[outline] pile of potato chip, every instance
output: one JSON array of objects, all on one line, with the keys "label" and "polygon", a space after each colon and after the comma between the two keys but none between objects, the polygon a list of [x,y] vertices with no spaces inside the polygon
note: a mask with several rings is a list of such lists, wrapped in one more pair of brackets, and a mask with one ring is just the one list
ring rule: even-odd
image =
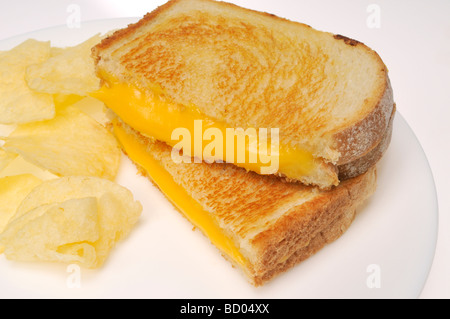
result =
[{"label": "pile of potato chip", "polygon": [[100,88],[100,83],[95,73],[94,64],[90,55],[92,47],[102,39],[97,35],[78,45],[65,48],[52,47],[50,43],[30,39],[10,50],[0,52],[0,250],[9,260],[75,263],[88,268],[98,268],[104,263],[112,248],[129,234],[142,212],[142,207],[129,190],[115,182],[120,163],[121,151],[115,138],[105,125],[108,121],[104,104],[88,94]]}]

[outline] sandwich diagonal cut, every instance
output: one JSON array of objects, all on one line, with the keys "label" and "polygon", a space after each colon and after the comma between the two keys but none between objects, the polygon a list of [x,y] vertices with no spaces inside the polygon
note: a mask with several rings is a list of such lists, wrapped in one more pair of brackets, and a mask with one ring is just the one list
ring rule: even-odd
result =
[{"label": "sandwich diagonal cut", "polygon": [[164,143],[144,136],[124,123],[119,118],[112,123],[113,131],[121,145],[124,152],[134,163],[143,176],[147,177],[161,190],[177,209],[219,249],[223,256],[244,273],[249,282],[255,286],[261,286],[290,269],[342,235],[352,223],[356,214],[376,189],[376,164],[361,175],[341,182],[339,186],[326,190],[295,183],[289,183],[278,177],[271,175],[260,175],[228,163],[175,163],[171,158],[171,147]]},{"label": "sandwich diagonal cut", "polygon": [[[389,142],[390,120],[395,112],[393,94],[386,66],[377,53],[358,41],[342,36],[316,30],[306,25],[223,2],[208,0],[172,0],[146,15],[139,21],[115,32],[92,49],[98,75],[102,80],[104,86],[94,96],[101,100],[127,124],[145,136],[160,140],[175,147],[171,134],[176,127],[191,128],[194,120],[201,120],[215,128],[279,128],[279,166],[275,174],[292,181],[298,181],[326,189],[339,184],[341,180],[365,173],[380,157],[367,155],[376,149],[381,155]],[[257,167],[231,161],[235,165],[260,173]],[[219,155],[212,160],[229,161]],[[345,167],[345,172],[340,173],[340,167]]]}]

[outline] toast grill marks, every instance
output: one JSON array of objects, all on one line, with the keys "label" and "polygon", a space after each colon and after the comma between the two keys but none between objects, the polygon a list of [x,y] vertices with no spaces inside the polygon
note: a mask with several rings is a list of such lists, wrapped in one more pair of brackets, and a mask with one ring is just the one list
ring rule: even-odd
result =
[{"label": "toast grill marks", "polygon": [[[347,115],[339,114],[342,110],[329,111],[331,105],[350,103],[350,116],[365,117],[362,113],[371,111],[369,104],[377,104],[372,95],[377,77],[383,77],[382,63],[374,52],[361,44],[349,45],[343,41],[335,39],[329,34],[313,30],[306,26],[246,10],[225,5],[201,1],[174,1],[168,6],[148,15],[137,25],[132,26],[124,35],[132,38],[130,44],[122,43],[120,34],[98,47],[101,49],[111,47],[114,51],[111,56],[122,61],[122,75],[146,86],[157,83],[164,89],[168,98],[180,103],[195,104],[207,115],[216,118],[224,118],[233,127],[280,127],[288,140],[305,142],[306,138],[323,138],[330,149],[330,136],[325,136],[330,124],[334,126],[333,134],[349,125]],[[355,93],[348,83],[363,80],[367,82],[367,76],[360,76],[351,63],[357,59],[363,59],[362,65],[370,72],[374,73],[374,78]],[[223,17],[201,12],[188,6],[196,2],[213,6],[224,6]],[[170,13],[170,7],[177,5],[186,3],[188,14]],[[248,16],[249,23],[243,23],[241,18],[230,17],[226,8]],[[335,160],[337,155],[328,149],[321,152]],[[358,101],[352,101],[350,96],[359,94]],[[145,62],[136,62],[136,55]],[[365,93],[360,93],[365,87],[370,89]],[[246,105],[246,112],[242,112],[242,105]],[[257,76],[250,77],[252,70]]]},{"label": "toast grill marks", "polygon": [[[161,25],[155,26],[153,31],[145,34],[142,38],[131,43],[132,48],[127,51],[127,44],[112,54],[118,56],[127,73],[136,74],[145,78],[150,83],[158,83],[169,98],[177,103],[188,105],[193,104],[200,108],[204,114],[216,119],[224,119],[233,127],[285,127],[286,135],[293,131],[300,135],[307,135],[312,127],[320,128],[325,125],[325,120],[318,109],[324,109],[326,105],[320,102],[326,80],[325,67],[328,57],[324,52],[306,42],[294,42],[280,33],[274,36],[273,31],[261,26],[255,26],[237,19],[229,18],[225,19],[198,12],[174,18]],[[310,101],[312,96],[317,103],[316,107],[308,106],[305,101]],[[298,127],[298,121],[308,122],[308,126]],[[274,117],[273,114],[283,114],[280,118]],[[315,111],[308,113],[308,108]],[[258,122],[252,121],[257,118]]]}]

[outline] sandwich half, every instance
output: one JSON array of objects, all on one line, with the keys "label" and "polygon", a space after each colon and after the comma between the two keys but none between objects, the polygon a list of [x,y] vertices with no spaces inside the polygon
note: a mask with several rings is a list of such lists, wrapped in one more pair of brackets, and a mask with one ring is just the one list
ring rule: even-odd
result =
[{"label": "sandwich half", "polygon": [[180,212],[215,245],[226,259],[243,272],[251,284],[259,287],[309,257],[324,246],[340,237],[352,223],[358,210],[376,189],[376,164],[359,176],[341,182],[339,186],[326,190],[297,183],[290,183],[273,175],[261,175],[228,163],[177,163],[172,160],[172,148],[163,142],[146,137],[117,118],[112,123],[112,130],[120,143],[124,152],[135,164],[139,171],[157,186]]},{"label": "sandwich half", "polygon": [[[375,164],[388,145],[389,122],[394,112],[393,94],[386,67],[377,53],[358,41],[342,36],[316,30],[306,25],[223,2],[208,0],[171,0],[128,27],[117,31],[92,49],[98,73],[104,86],[94,96],[101,100],[120,117],[122,121],[144,136],[160,140],[192,157],[211,162],[227,162],[259,174],[271,174],[284,177],[287,181],[296,181],[326,189],[365,172]],[[266,137],[256,136],[256,144],[244,146],[241,161],[232,151],[236,148],[225,141],[228,128],[239,129],[249,141],[263,129],[270,130]],[[205,143],[198,147],[188,147],[172,134],[178,128],[184,128],[191,136],[200,135]],[[220,136],[225,140],[212,146],[204,141],[213,139],[205,134],[208,128],[214,128],[216,143]],[[268,152],[267,145],[276,146]]]}]

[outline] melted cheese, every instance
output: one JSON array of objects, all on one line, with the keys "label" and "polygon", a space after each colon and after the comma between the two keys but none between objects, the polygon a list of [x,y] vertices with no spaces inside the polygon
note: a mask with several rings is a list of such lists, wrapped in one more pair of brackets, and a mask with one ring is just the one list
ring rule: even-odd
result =
[{"label": "melted cheese", "polygon": [[[120,83],[112,78],[105,77],[108,81],[101,89],[91,95],[102,101],[127,124],[142,134],[165,142],[176,149],[179,140],[174,140],[173,135],[176,129],[182,128],[189,133],[192,138],[191,149],[187,154],[209,162],[218,161],[228,162],[260,174],[272,174],[279,173],[289,178],[298,179],[309,174],[317,165],[312,154],[304,150],[294,148],[272,142],[270,136],[270,129],[267,127],[268,138],[264,139],[259,135],[255,137],[248,133],[248,128],[244,134],[246,139],[244,152],[239,154],[238,146],[243,144],[229,143],[227,135],[229,127],[224,123],[208,117],[201,113],[199,109],[194,106],[179,105],[164,99],[161,89],[155,88],[147,92],[129,84]],[[218,147],[211,147],[212,142],[205,141],[205,132],[209,129],[213,129],[221,135],[223,139]],[[200,148],[196,146],[194,142],[199,135],[203,142]],[[201,128],[194,126],[201,120]],[[254,129],[255,134],[259,134],[259,130]],[[209,152],[204,151],[209,147]]]},{"label": "melted cheese", "polygon": [[246,260],[231,239],[224,234],[214,220],[210,213],[204,210],[202,206],[190,196],[184,188],[175,183],[172,177],[147,151],[145,145],[141,144],[135,137],[127,133],[121,126],[114,122],[114,133],[117,138],[130,159],[142,167],[161,190],[195,227],[199,228],[210,239],[212,243],[228,256],[236,263],[242,266],[246,265]]}]

